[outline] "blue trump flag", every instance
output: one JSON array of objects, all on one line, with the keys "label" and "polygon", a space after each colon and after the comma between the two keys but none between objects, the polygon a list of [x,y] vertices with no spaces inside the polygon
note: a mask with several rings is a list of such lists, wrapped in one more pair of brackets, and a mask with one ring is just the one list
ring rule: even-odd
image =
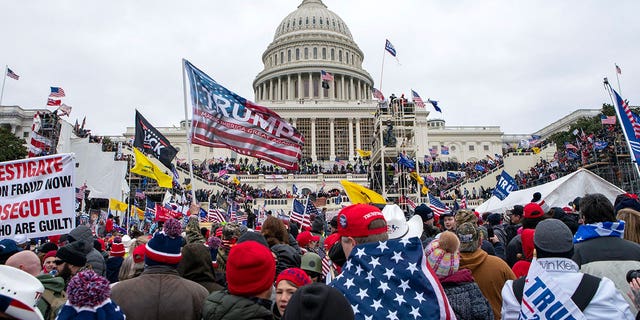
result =
[{"label": "blue trump flag", "polygon": [[516,182],[507,172],[503,170],[500,176],[500,178],[493,192],[493,194],[501,200],[503,200],[513,191],[519,190]]},{"label": "blue trump flag", "polygon": [[615,108],[629,146],[633,161],[637,164],[640,159],[640,122],[636,115],[631,110],[627,102],[623,100],[621,96],[612,88],[610,88],[615,98],[616,108]]},{"label": "blue trump flag", "polygon": [[432,271],[427,268],[422,245],[418,237],[406,239],[397,239],[380,242],[358,244],[352,251],[343,267],[343,272],[329,285],[334,287],[343,293],[353,308],[355,319],[454,319],[455,317],[443,289]]},{"label": "blue trump flag", "polygon": [[408,158],[407,157],[405,154],[399,153],[397,160],[398,164],[405,167],[409,169],[415,169],[415,164],[413,160]]}]

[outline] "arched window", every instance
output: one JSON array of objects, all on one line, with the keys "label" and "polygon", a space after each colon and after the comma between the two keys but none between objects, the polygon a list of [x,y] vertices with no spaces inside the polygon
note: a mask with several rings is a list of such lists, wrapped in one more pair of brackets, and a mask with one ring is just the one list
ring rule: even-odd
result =
[{"label": "arched window", "polygon": [[342,50],[339,50],[338,56],[339,62],[342,62],[343,60],[342,54]]},{"label": "arched window", "polygon": [[332,47],[331,51],[330,56],[331,54],[331,60],[334,61],[335,59],[335,51]]},{"label": "arched window", "polygon": [[288,57],[287,62],[291,62],[291,55],[292,57],[291,49],[290,49],[286,52],[288,53],[287,57],[287,59]]},{"label": "arched window", "polygon": [[349,64],[349,54],[347,50],[345,53],[346,63]]},{"label": "arched window", "polygon": [[299,18],[299,24],[301,27],[302,23],[302,18]]},{"label": "arched window", "polygon": [[355,61],[353,53],[351,56],[351,60],[352,64],[355,64]]},{"label": "arched window", "polygon": [[296,48],[296,60],[299,60],[300,58],[300,49],[298,48]]},{"label": "arched window", "polygon": [[307,16],[306,19],[305,24],[308,25],[309,23],[309,19]]},{"label": "arched window", "polygon": [[326,48],[322,48],[322,59],[325,59],[326,61]]},{"label": "arched window", "polygon": [[304,48],[304,57],[305,61],[307,59],[309,59],[309,55],[308,48]]},{"label": "arched window", "polygon": [[281,64],[284,63],[284,52],[281,51],[280,54],[280,62]]},{"label": "arched window", "polygon": [[317,59],[318,57],[318,52],[317,47],[314,47],[313,50],[313,59]]},{"label": "arched window", "polygon": [[314,15],[312,22],[315,26],[316,23],[316,18]]},{"label": "arched window", "polygon": [[321,17],[319,20],[320,25],[323,25],[323,21]]}]

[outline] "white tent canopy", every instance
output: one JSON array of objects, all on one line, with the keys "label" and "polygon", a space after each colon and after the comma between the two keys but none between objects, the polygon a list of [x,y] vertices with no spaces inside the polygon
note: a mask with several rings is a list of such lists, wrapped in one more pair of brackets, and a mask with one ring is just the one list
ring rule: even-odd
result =
[{"label": "white tent canopy", "polygon": [[503,213],[508,210],[512,209],[514,205],[525,205],[530,202],[535,192],[540,192],[545,203],[550,207],[563,207],[577,197],[581,197],[590,193],[600,193],[604,195],[613,203],[617,195],[624,193],[626,192],[605,180],[597,175],[586,169],[579,169],[578,171],[545,184],[534,187],[512,192],[502,201],[494,195],[475,209],[476,211],[482,213],[486,212]]}]

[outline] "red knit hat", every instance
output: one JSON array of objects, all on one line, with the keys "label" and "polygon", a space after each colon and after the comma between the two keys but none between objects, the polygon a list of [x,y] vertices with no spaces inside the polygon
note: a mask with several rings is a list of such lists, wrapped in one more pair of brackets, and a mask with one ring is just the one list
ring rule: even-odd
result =
[{"label": "red knit hat", "polygon": [[276,265],[275,260],[270,250],[263,245],[255,241],[247,241],[238,244],[232,247],[228,256],[226,267],[226,277],[229,293],[234,295],[248,297],[255,296],[267,290],[272,286],[276,271]]},{"label": "red knit hat", "polygon": [[296,238],[296,242],[297,241],[300,247],[306,247],[310,242],[314,241],[318,242],[320,240],[320,236],[314,236],[308,231],[303,231],[305,232],[301,232]]},{"label": "red knit hat", "polygon": [[294,284],[298,288],[311,283],[312,282],[310,278],[303,269],[296,268],[289,268],[282,271],[278,276],[275,283],[276,287],[280,281],[285,280],[289,281]]},{"label": "red knit hat", "polygon": [[524,213],[523,217],[526,219],[536,218],[540,218],[544,216],[544,211],[540,205],[534,202],[530,203],[525,206],[523,211]]},{"label": "red knit hat", "polygon": [[125,249],[124,244],[120,243],[113,243],[111,247],[110,256],[119,257],[123,257],[125,254]]},{"label": "red knit hat", "polygon": [[355,204],[346,207],[341,210],[338,216],[338,232],[341,236],[350,237],[364,237],[377,234],[386,233],[388,229],[385,222],[385,226],[378,228],[369,230],[369,224],[373,221],[379,219],[385,220],[383,214],[379,208],[368,204]]}]

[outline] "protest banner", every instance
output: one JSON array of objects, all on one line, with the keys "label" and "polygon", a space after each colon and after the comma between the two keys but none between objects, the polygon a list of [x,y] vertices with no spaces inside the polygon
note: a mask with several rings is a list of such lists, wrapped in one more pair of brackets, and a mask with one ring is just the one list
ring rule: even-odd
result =
[{"label": "protest banner", "polygon": [[66,234],[75,227],[75,193],[74,180],[75,160],[71,154],[58,154],[47,156],[4,162],[0,163],[0,239],[12,238],[18,235],[25,235],[30,238],[42,237],[51,235]]},{"label": "protest banner", "polygon": [[493,194],[501,200],[503,200],[513,191],[517,191],[518,187],[515,179],[510,176],[507,172],[503,170],[500,176],[500,178],[493,192]]}]

